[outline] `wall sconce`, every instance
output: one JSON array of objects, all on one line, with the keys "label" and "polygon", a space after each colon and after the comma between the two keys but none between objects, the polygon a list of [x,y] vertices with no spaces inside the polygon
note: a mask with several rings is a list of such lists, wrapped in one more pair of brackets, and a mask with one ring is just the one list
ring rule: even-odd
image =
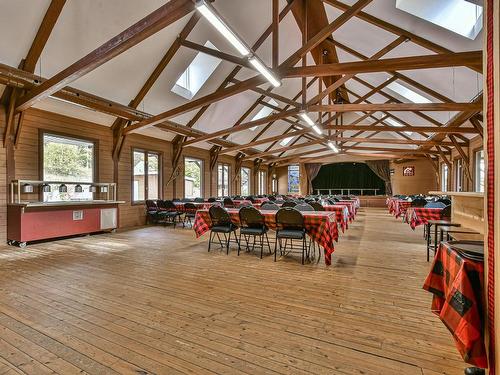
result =
[{"label": "wall sconce", "polygon": [[66,193],[67,191],[67,186],[65,184],[61,184],[59,187],[59,192],[62,193]]},{"label": "wall sconce", "polygon": [[47,192],[51,192],[51,188],[49,184],[45,183],[42,186],[42,190],[44,193]]},{"label": "wall sconce", "polygon": [[97,192],[97,187],[94,185],[90,185],[89,190],[89,192],[93,193]]},{"label": "wall sconce", "polygon": [[79,184],[78,183],[75,187],[75,192],[78,193],[82,193],[83,191],[83,189],[81,185]]}]

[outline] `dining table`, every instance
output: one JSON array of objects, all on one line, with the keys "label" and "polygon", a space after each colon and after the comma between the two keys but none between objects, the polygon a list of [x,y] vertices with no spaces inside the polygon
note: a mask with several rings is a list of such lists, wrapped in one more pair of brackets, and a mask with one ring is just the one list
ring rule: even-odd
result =
[{"label": "dining table", "polygon": [[[326,266],[331,264],[331,256],[335,249],[334,242],[338,240],[338,236],[337,215],[336,211],[311,211],[309,212],[301,212],[304,218],[304,225],[306,232],[311,239],[324,249],[325,262]],[[201,209],[196,212],[193,228],[197,238],[210,231],[212,224],[208,209]],[[277,210],[259,210],[263,215],[265,224],[269,229],[276,230],[276,214]],[[235,208],[226,208],[232,222],[237,226],[240,226],[239,209]]]},{"label": "dining table", "polygon": [[429,220],[442,220],[443,218],[442,211],[443,213],[443,208],[437,208],[415,207],[411,207],[407,209],[404,219],[405,222],[408,223],[413,230],[418,226],[427,224]]},{"label": "dining table", "polygon": [[425,281],[423,288],[433,294],[431,309],[445,325],[453,336],[456,347],[465,362],[480,368],[487,368],[488,364],[484,336],[484,323],[483,319],[484,313],[483,301],[484,275],[484,261],[469,257],[456,250],[453,245],[447,242],[442,242],[437,251],[430,272]]}]

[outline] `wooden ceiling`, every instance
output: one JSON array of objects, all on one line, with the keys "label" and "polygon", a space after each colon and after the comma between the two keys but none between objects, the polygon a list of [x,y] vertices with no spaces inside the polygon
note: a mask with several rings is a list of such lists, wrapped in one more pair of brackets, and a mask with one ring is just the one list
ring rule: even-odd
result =
[{"label": "wooden ceiling", "polygon": [[[127,135],[152,128],[175,134],[174,167],[184,147],[209,141],[215,159],[221,154],[236,153],[239,160],[253,160],[257,163],[277,164],[295,162],[330,150],[327,141],[335,141],[343,154],[371,155],[382,158],[409,157],[426,157],[436,165],[440,159],[448,163],[451,150],[455,147],[462,154],[472,135],[482,135],[482,95],[472,98],[470,102],[456,102],[429,86],[412,79],[405,71],[454,67],[465,67],[477,73],[482,73],[482,51],[456,52],[365,12],[370,5],[383,0],[359,0],[351,4],[332,0],[288,0],[283,6],[283,1],[271,0],[271,23],[251,47],[256,53],[265,42],[270,40],[271,50],[270,66],[282,80],[300,79],[301,89],[297,92],[276,92],[245,60],[230,53],[208,48],[187,38],[201,20],[192,0],[171,0],[81,58],[50,77],[43,77],[34,74],[36,64],[66,4],[66,0],[51,0],[29,50],[17,67],[0,64],[0,84],[8,86],[1,97],[8,114],[5,142],[16,145],[19,141],[24,111],[51,96],[117,117],[112,126],[114,137],[114,158],[118,160],[123,141]],[[126,105],[71,87],[72,83],[156,33],[184,18],[190,18],[130,102]],[[235,66],[214,91],[159,113],[151,114],[137,108],[182,48],[212,55]],[[334,33],[353,19],[359,19],[394,35],[389,43],[370,56],[336,40]],[[195,127],[209,108],[219,102],[248,91],[258,94],[258,98],[247,108],[236,122],[227,122],[216,131],[200,130]],[[302,37],[299,48],[284,59],[280,53],[280,22],[291,14]],[[430,103],[407,103],[383,89],[397,80],[435,99]],[[304,108],[317,115],[325,133],[319,136],[301,123],[298,113]],[[410,41],[423,49],[422,55],[390,57],[393,51]],[[227,137],[256,127],[260,129],[246,144],[236,143]],[[390,77],[375,86],[363,78],[364,73],[385,73]],[[274,111],[264,118],[251,121],[251,114],[264,105]],[[455,113],[447,122],[437,120],[429,112]],[[339,53],[352,55],[357,61],[339,62]],[[411,113],[419,120],[414,122],[404,121],[401,112]],[[352,82],[369,91],[358,93],[347,87]],[[360,113],[356,120],[346,123],[344,113]],[[174,120],[188,113],[194,114],[186,124]],[[278,134],[266,137],[266,130],[280,126]],[[289,137],[296,138],[284,148],[278,142]],[[387,118],[399,122],[402,127],[391,127],[386,122]],[[331,22],[326,10],[340,12]],[[250,74],[247,78],[236,78],[243,69]],[[270,98],[278,102],[278,107],[264,100]],[[318,91],[309,99],[312,88]],[[419,135],[418,140],[407,132]],[[214,5],[227,0],[217,0]]]}]

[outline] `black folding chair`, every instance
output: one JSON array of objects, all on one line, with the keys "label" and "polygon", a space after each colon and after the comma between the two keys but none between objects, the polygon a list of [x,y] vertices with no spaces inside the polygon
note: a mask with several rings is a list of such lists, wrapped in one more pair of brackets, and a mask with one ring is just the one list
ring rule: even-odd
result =
[{"label": "black folding chair", "polygon": [[196,215],[197,207],[194,203],[188,202],[184,204],[184,214],[183,227],[185,227],[186,221],[190,224],[191,228],[193,224],[193,221]]},{"label": "black folding chair", "polygon": [[264,210],[279,210],[280,207],[276,204],[271,202],[265,202],[261,205],[261,209]]},{"label": "black folding chair", "polygon": [[[302,240],[302,264],[304,264],[305,257],[309,255],[310,245],[307,249],[306,240],[306,232],[303,215],[296,209],[289,207],[285,207],[277,211],[275,219],[276,221],[276,231],[275,250],[274,259],[276,262],[277,256],[277,248],[279,243],[280,256],[286,254],[288,240],[290,240],[290,252],[294,250],[293,243],[294,240]],[[286,240],[283,247],[282,240]]]},{"label": "black folding chair", "polygon": [[252,250],[253,252],[255,249],[257,236],[259,238],[259,243],[257,246],[261,248],[260,257],[262,260],[264,244],[264,239],[266,240],[270,255],[272,253],[271,248],[267,234],[268,230],[267,226],[265,224],[264,217],[258,209],[251,207],[243,207],[239,209],[240,227],[240,232],[238,248],[238,255],[240,254],[241,244],[241,237],[244,237],[246,244],[246,249],[248,252],[250,243],[249,239],[253,237]]},{"label": "black folding chair", "polygon": [[325,211],[325,209],[321,203],[317,202],[310,202],[312,203],[308,203],[313,207],[314,211]]},{"label": "black folding chair", "polygon": [[234,208],[235,206],[234,201],[230,198],[226,197],[225,199],[224,197],[223,203],[224,207],[229,208]]},{"label": "black folding chair", "polygon": [[288,200],[289,201],[285,201],[282,205],[282,208],[286,208],[287,207],[292,208],[296,206],[297,204],[296,202]]},{"label": "black folding chair", "polygon": [[176,222],[180,217],[181,213],[177,212],[177,208],[173,201],[167,200],[159,200],[158,199],[157,204],[160,210],[161,219],[164,224],[168,224],[169,223],[173,224],[175,230]]},{"label": "black folding chair", "polygon": [[299,211],[303,212],[306,211],[304,212],[310,211],[308,212],[315,211],[313,207],[310,203],[300,203],[296,205],[293,208]]},{"label": "black folding chair", "polygon": [[148,224],[152,224],[151,223],[155,224],[159,222],[160,217],[159,213],[160,211],[155,200],[146,200],[145,205],[146,203],[146,219]]},{"label": "black folding chair", "polygon": [[[230,217],[228,213],[223,207],[219,206],[212,206],[209,210],[209,214],[212,224],[209,238],[208,251],[210,251],[212,242],[213,234],[215,234],[221,247],[221,251],[224,247],[224,242],[226,249],[227,254],[229,254],[229,245],[231,238],[231,234],[234,233],[235,240],[239,247],[238,238],[236,232],[238,228],[233,222],[232,224]],[[220,237],[220,233],[224,235],[224,241],[223,243]]]}]

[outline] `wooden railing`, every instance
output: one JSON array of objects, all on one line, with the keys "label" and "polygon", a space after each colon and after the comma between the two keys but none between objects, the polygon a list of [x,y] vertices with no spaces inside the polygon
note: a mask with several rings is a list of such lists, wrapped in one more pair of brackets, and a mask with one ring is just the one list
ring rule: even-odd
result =
[{"label": "wooden railing", "polygon": [[[362,195],[360,196],[367,195],[378,195],[378,191],[381,189],[363,188],[339,188],[335,189],[316,189],[315,188],[316,194],[320,195],[324,194],[333,195]],[[365,194],[365,192],[370,192],[374,194]]]}]

